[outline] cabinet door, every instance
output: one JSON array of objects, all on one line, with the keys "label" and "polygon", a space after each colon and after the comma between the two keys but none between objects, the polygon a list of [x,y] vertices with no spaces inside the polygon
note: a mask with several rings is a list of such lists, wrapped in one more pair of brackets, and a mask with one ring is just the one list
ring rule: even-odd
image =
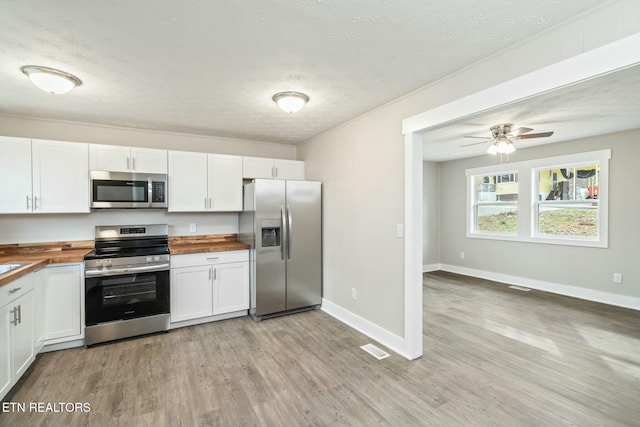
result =
[{"label": "cabinet door", "polygon": [[154,149],[135,147],[131,147],[131,171],[137,173],[150,173],[167,174],[167,150]]},{"label": "cabinet door", "polygon": [[305,171],[304,167],[305,165],[303,161],[302,161],[275,159],[275,176],[277,179],[298,180],[305,180]]},{"label": "cabinet door", "polygon": [[88,161],[88,144],[56,141],[38,140],[32,140],[34,212],[44,213],[89,212],[89,184]]},{"label": "cabinet door", "polygon": [[18,321],[16,325],[12,325],[13,329],[13,368],[14,380],[20,378],[34,360],[33,333],[33,313],[34,309],[33,298],[33,289],[13,302],[13,309],[18,311]]},{"label": "cabinet door", "polygon": [[46,267],[44,271],[45,293],[45,340],[57,340],[65,338],[82,336],[81,321],[82,317],[81,308],[81,294],[82,286],[80,265],[56,265]]},{"label": "cabinet door", "polygon": [[242,157],[237,156],[219,155],[208,154],[208,189],[211,200],[210,210],[215,211],[242,211],[243,194],[242,187]]},{"label": "cabinet door", "polygon": [[168,155],[169,163],[168,177],[169,183],[168,200],[169,198],[168,209],[170,212],[185,211],[190,212],[207,211],[209,204],[207,189],[207,154],[203,153],[184,152],[176,151],[169,151]]},{"label": "cabinet door", "polygon": [[37,354],[42,348],[44,341],[44,319],[45,307],[44,303],[45,275],[44,268],[34,273],[35,283],[34,281],[33,301],[34,306],[33,311],[33,327],[34,353]]},{"label": "cabinet door", "polygon": [[213,312],[212,303],[212,270],[210,266],[195,266],[193,267],[173,268],[171,274],[171,322],[176,322],[204,317],[211,316]]},{"label": "cabinet door", "polygon": [[0,137],[0,213],[24,213],[31,212],[32,200],[31,155],[31,140],[22,138]]},{"label": "cabinet door", "polygon": [[249,277],[248,262],[237,263],[223,264],[214,266],[214,314],[220,314],[249,309]]},{"label": "cabinet door", "polygon": [[11,388],[12,384],[11,365],[12,346],[11,339],[11,329],[13,325],[9,323],[14,319],[10,311],[13,309],[12,304],[7,304],[0,307],[0,401]]},{"label": "cabinet door", "polygon": [[131,160],[130,147],[126,146],[103,145],[97,144],[89,144],[89,160],[90,170],[97,171],[128,172],[131,167]]},{"label": "cabinet door", "polygon": [[243,177],[248,179],[263,178],[273,179],[275,176],[274,164],[273,159],[268,158],[248,157],[243,157]]}]

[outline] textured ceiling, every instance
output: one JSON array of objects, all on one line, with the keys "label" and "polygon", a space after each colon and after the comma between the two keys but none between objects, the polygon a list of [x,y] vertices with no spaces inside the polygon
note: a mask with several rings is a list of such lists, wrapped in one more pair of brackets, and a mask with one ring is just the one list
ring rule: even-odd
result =
[{"label": "textured ceiling", "polygon": [[[598,5],[600,0],[448,0],[260,0],[124,0],[108,1],[66,0],[2,0],[0,10],[0,113],[133,127],[291,143],[299,142],[407,93]],[[21,73],[18,67],[29,64],[55,67],[76,75],[85,83],[66,96],[54,96],[38,91]],[[308,94],[312,101],[300,112],[292,116],[280,111],[270,99],[275,92],[294,89]]]},{"label": "textured ceiling", "polygon": [[544,144],[561,142],[590,136],[640,128],[640,66],[635,66],[541,95],[501,108],[453,123],[441,128],[425,132],[423,136],[424,144],[424,159],[434,161],[443,161],[486,154],[487,144],[483,143],[466,147],[462,146],[483,140],[465,138],[466,135],[491,137],[490,127],[504,123],[513,123],[515,128],[523,126],[535,129],[529,133],[553,131],[552,137],[516,140],[514,144],[517,148],[525,148]]}]

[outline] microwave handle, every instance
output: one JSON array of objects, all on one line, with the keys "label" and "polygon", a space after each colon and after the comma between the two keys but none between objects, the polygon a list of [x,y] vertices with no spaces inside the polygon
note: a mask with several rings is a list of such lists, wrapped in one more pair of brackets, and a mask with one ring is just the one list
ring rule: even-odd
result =
[{"label": "microwave handle", "polygon": [[152,195],[153,197],[152,187],[153,189],[152,179],[150,176],[148,179],[148,188],[147,186],[148,194],[148,206],[151,207],[152,207],[152,202],[153,200]]}]

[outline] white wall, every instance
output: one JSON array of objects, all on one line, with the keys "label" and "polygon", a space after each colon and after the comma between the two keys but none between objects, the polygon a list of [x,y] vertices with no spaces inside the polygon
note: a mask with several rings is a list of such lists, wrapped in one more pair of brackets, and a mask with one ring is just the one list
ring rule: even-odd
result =
[{"label": "white wall", "polygon": [[[306,162],[307,178],[324,181],[323,267],[324,275],[324,298],[344,310],[384,331],[402,336],[404,324],[403,243],[395,237],[396,223],[403,222],[404,190],[403,139],[401,127],[402,120],[436,107],[630,35],[640,31],[640,1],[622,0],[608,3],[573,20],[436,82],[313,138],[298,147],[298,157]],[[351,299],[350,288],[359,287],[357,300]]]},{"label": "white wall", "polygon": [[[39,139],[47,139],[80,142],[159,148],[166,149],[289,159],[296,159],[296,146],[264,142],[123,128],[90,124],[0,115],[0,135]],[[238,213],[169,213],[165,210],[96,210],[89,214],[72,214],[0,215],[0,244],[94,239],[94,225],[168,223],[170,235],[192,235],[234,233],[238,232]],[[189,226],[192,222],[197,224],[197,233],[189,233]]]},{"label": "white wall", "polygon": [[[640,264],[637,260],[637,249],[640,238],[640,227],[636,225],[640,204],[636,173],[638,160],[640,156],[640,130],[635,130],[519,150],[510,156],[510,161],[520,161],[611,148],[610,173],[609,230],[609,248],[594,248],[467,238],[466,233],[466,169],[495,164],[496,158],[492,156],[484,156],[441,163],[441,178],[452,191],[441,191],[440,206],[440,222],[442,235],[448,237],[440,243],[441,263],[451,270],[455,270],[459,267],[488,273],[518,277],[553,285],[570,286],[591,291],[616,294],[640,298]],[[623,284],[612,284],[612,275],[615,271],[623,273]],[[458,254],[465,251],[465,259],[461,260]]]}]

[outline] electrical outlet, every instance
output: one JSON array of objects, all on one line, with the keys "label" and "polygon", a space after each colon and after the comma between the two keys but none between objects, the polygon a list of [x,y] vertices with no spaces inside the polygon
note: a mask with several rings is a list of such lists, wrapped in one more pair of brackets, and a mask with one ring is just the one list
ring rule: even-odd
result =
[{"label": "electrical outlet", "polygon": [[465,259],[465,252],[460,252],[460,259]]},{"label": "electrical outlet", "polygon": [[356,288],[351,288],[351,296],[353,300],[356,300],[357,298],[357,292]]},{"label": "electrical outlet", "polygon": [[197,231],[197,224],[195,223],[191,223],[189,226],[189,231],[193,233]]},{"label": "electrical outlet", "polygon": [[622,273],[613,273],[613,283],[622,283],[623,279],[622,278]]}]

